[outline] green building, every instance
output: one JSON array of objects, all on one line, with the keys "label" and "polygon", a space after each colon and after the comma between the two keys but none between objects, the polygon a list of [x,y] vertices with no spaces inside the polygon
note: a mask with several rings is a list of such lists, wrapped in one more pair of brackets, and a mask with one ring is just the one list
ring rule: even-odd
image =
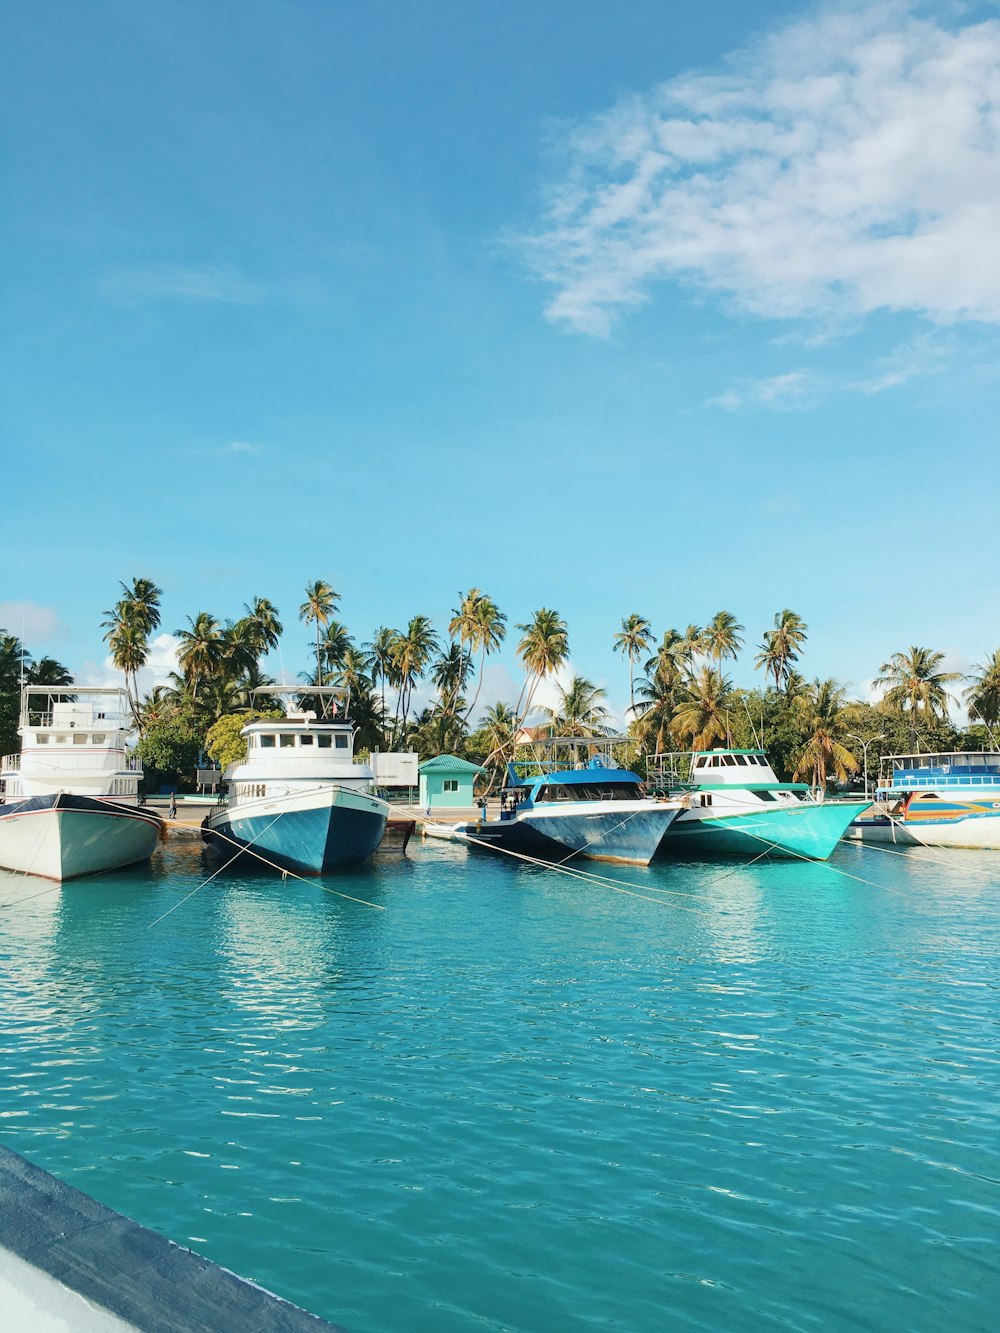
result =
[{"label": "green building", "polygon": [[473,814],[475,810],[473,789],[476,776],[485,772],[483,768],[456,756],[447,754],[435,757],[419,765],[419,801],[421,808],[428,812],[456,812]]}]

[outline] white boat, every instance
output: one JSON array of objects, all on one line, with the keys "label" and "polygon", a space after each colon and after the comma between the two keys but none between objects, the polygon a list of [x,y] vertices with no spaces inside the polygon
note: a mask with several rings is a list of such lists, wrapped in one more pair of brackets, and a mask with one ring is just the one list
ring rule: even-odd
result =
[{"label": "white boat", "polygon": [[826,861],[852,822],[869,807],[870,801],[828,801],[811,791],[807,784],[779,781],[762,750],[721,749],[709,751],[682,752],[654,756],[647,764],[647,787],[684,800],[685,806],[661,844],[660,854],[685,853],[708,856],[734,854],[753,857],[764,854]]},{"label": "white boat", "polygon": [[0,776],[0,867],[59,881],[121,868],[150,858],[163,828],[160,816],[139,806],[140,760],[128,753],[131,719],[125,692],[117,688],[69,686],[55,687],[26,686],[22,691],[19,731],[21,754],[4,757]]},{"label": "white boat", "polygon": [[[374,776],[370,766],[353,761],[354,728],[348,720],[349,692],[339,688],[269,687],[254,693],[287,696],[285,717],[250,720],[240,733],[247,741],[246,759],[229,767],[223,776],[227,795],[202,823],[203,837],[223,855],[237,854],[243,861],[314,876],[366,861],[380,845],[390,810],[388,803],[373,794]],[[326,715],[297,706],[296,695],[318,700]]]},{"label": "white boat", "polygon": [[875,794],[877,804],[871,814],[853,822],[848,836],[861,841],[958,848],[1000,850],[1000,752],[949,752],[929,754],[883,756]]}]

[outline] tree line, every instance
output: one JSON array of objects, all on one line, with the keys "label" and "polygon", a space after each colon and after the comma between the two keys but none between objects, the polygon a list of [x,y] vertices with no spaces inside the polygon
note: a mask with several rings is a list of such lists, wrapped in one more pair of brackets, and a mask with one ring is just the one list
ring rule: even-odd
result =
[{"label": "tree line", "polygon": [[[762,636],[753,661],[762,683],[752,690],[734,685],[725,670],[744,648],[746,629],[731,612],[720,611],[706,624],[666,629],[657,641],[651,621],[636,612],[624,618],[610,645],[629,662],[629,701],[621,762],[640,767],[645,755],[720,745],[766,749],[780,775],[824,785],[833,777],[844,781],[883,754],[917,749],[992,748],[1000,713],[1000,649],[965,678],[963,696],[971,727],[956,728],[949,717],[950,689],[962,678],[943,669],[944,654],[914,645],[883,662],[875,682],[883,697],[875,704],[853,699],[835,678],[807,680],[798,670],[809,629],[800,614],[784,608]],[[357,750],[416,749],[422,757],[450,751],[495,769],[511,756],[516,743],[548,734],[595,738],[610,735],[606,690],[577,674],[564,687],[553,681],[571,656],[568,626],[556,610],[543,607],[512,627],[524,680],[515,701],[495,700],[472,721],[481,699],[486,663],[508,640],[508,619],[489,595],[475,587],[461,594],[442,635],[424,614],[413,615],[403,628],[379,626],[369,640],[359,642],[337,615],[340,597],[328,581],[309,582],[296,617],[312,631],[312,662],[299,678],[306,699],[311,685],[349,688]],[[136,578],[121,587],[101,626],[113,664],[122,673],[144,763],[157,774],[174,778],[191,774],[199,755],[212,751],[212,731],[221,720],[249,709],[274,710],[262,659],[278,647],[284,630],[276,605],[260,596],[244,604],[241,616],[224,620],[201,610],[176,631],[178,668],[165,683],[143,694],[137,683],[161,624],[161,590],[150,579]],[[15,635],[0,633],[0,723],[6,752],[16,747],[17,694],[21,683],[70,684],[67,668],[47,657],[35,663]],[[553,682],[554,706],[540,709],[535,701],[544,682]],[[231,755],[232,726],[225,741],[215,752]],[[430,690],[431,700],[418,707],[422,684]]]}]

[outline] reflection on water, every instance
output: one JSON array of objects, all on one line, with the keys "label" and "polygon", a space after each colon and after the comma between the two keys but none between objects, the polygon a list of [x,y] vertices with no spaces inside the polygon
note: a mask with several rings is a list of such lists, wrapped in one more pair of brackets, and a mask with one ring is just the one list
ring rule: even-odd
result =
[{"label": "reflection on water", "polygon": [[[996,992],[1000,951],[1000,856],[896,857],[845,847],[829,865],[701,863],[598,871],[604,882],[587,882],[429,842],[400,857],[321,883],[228,873],[209,882],[198,844],[171,845],[147,868],[61,886],[0,878],[0,970],[0,1114],[6,1142],[114,1206],[350,1328],[456,1333],[476,1324],[535,1333],[579,1327],[733,1329],[992,1328],[1000,1281],[995,1253],[1000,1182]],[[340,890],[386,910],[337,898]]]}]

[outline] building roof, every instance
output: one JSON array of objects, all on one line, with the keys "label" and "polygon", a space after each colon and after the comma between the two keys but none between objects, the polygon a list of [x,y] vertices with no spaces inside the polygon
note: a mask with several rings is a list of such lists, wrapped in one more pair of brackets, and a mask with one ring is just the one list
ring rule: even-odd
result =
[{"label": "building roof", "polygon": [[421,774],[429,772],[456,774],[468,773],[473,774],[480,774],[487,771],[481,767],[454,755],[447,754],[437,756],[420,764],[418,769]]}]

